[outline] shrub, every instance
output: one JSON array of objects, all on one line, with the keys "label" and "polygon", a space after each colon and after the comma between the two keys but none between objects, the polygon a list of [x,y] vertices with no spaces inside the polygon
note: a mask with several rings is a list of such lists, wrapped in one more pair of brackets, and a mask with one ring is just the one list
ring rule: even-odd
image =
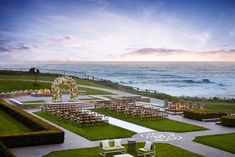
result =
[{"label": "shrub", "polygon": [[22,133],[8,134],[0,135],[0,140],[8,147],[14,147],[29,146],[47,144],[54,144],[63,143],[64,141],[64,132],[61,130],[41,120],[26,112],[21,109],[11,105],[2,100],[0,100],[0,109],[1,109],[12,116],[19,121],[27,126],[33,130],[33,132]]},{"label": "shrub", "polygon": [[15,157],[15,155],[3,144],[0,140],[0,153],[1,157]]},{"label": "shrub", "polygon": [[183,114],[184,114],[184,117],[197,120],[201,120],[200,121],[204,119],[217,118],[221,118],[219,117],[224,116],[227,114],[225,113],[219,112],[219,111],[204,109],[195,109],[191,110],[185,110]]},{"label": "shrub", "polygon": [[235,127],[235,116],[224,116],[222,117],[221,118],[221,124],[225,126],[231,127]]}]

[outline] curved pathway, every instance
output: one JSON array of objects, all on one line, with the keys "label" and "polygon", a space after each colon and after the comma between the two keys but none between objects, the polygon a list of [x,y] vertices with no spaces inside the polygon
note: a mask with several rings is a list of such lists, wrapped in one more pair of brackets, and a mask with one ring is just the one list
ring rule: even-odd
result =
[{"label": "curved pathway", "polygon": [[[235,132],[235,128],[229,128],[217,125],[213,122],[201,122],[193,120],[187,119],[183,117],[175,115],[171,115],[169,119],[172,119],[197,125],[211,129],[209,130],[192,132],[180,133],[173,133],[175,137],[179,136],[183,138],[173,140],[157,141],[159,142],[163,142],[171,144],[182,148],[196,153],[201,154],[207,157],[235,157],[235,155],[231,153],[227,152],[198,143],[192,141],[196,136],[200,136],[214,134],[218,134]],[[65,129],[60,127],[55,124],[43,119],[49,123],[65,131],[65,141],[63,144],[39,146],[16,148],[11,149],[17,156],[22,157],[38,157],[46,154],[52,151],[61,150],[81,148],[98,146],[99,141],[90,141]],[[139,133],[131,137],[135,139],[139,142],[143,142],[149,140],[156,141],[153,139],[146,139],[142,136],[144,131],[148,131],[147,133],[151,134],[155,133],[156,134],[165,134],[164,132],[154,131],[150,129],[143,127],[145,130],[139,131]],[[117,122],[112,122],[112,124],[128,129],[129,126],[124,126],[125,123],[129,125],[129,122],[124,122],[120,120],[116,121],[115,117],[110,119]],[[27,110],[27,112],[32,113],[36,109],[30,109],[32,110]],[[135,129],[139,129],[137,124],[137,128],[129,128],[130,130],[135,131]],[[126,143],[128,139],[124,139],[124,143]],[[133,126],[136,124],[132,124]]]},{"label": "curved pathway", "polygon": [[[198,143],[191,141],[197,136],[216,134],[221,134],[235,132],[235,128],[229,128],[217,125],[213,122],[202,122],[185,118],[181,116],[175,115],[170,115],[169,118],[175,120],[192,124],[204,127],[209,129],[209,130],[181,133],[174,133],[177,135],[181,136],[183,139],[172,141],[164,141],[166,142],[182,148],[208,157],[235,157],[235,154],[227,152]],[[57,145],[36,146],[32,147],[15,148],[11,149],[17,156],[22,157],[38,157],[46,154],[52,151],[76,148],[90,147],[97,146],[99,141],[90,141],[67,130],[60,127],[50,122],[53,125],[58,127],[65,131],[65,143]],[[89,88],[102,90],[122,96],[129,96],[134,94],[129,93],[116,90],[98,87],[80,85],[78,86]],[[114,118],[110,118],[113,124],[127,129],[130,125],[129,122],[125,122],[118,120]],[[158,131],[154,131],[151,129],[143,127],[141,131],[141,135],[145,131],[155,133],[161,133]],[[163,106],[163,101],[158,99],[151,98],[151,102],[156,103]],[[139,134],[132,137],[139,141],[144,141],[143,137],[139,138]],[[134,127],[128,129],[133,131],[140,126],[135,126],[135,124],[130,124]],[[32,113],[32,110],[28,110],[28,112]],[[40,81],[43,82],[52,82],[50,81]],[[125,143],[128,139],[124,139]],[[21,79],[13,79],[16,80],[23,80]],[[34,81],[32,80],[24,80],[27,81]],[[127,125],[122,125],[122,123]]]}]

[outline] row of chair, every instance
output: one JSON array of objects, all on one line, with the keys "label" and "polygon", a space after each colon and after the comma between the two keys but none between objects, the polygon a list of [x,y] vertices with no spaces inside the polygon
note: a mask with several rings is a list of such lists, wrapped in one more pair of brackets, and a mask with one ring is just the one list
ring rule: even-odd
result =
[{"label": "row of chair", "polygon": [[83,109],[77,105],[75,104],[45,104],[41,106],[42,112],[53,116],[60,120],[64,120],[69,121],[78,125],[79,126],[84,126],[103,125],[108,124],[109,120],[109,118],[108,117],[89,110]]},{"label": "row of chair", "polygon": [[110,111],[114,111],[118,114],[125,114],[125,116],[130,116],[134,118],[138,118],[142,120],[149,119],[164,118],[168,117],[168,114],[164,111],[160,111],[160,109],[156,107],[152,106],[147,106],[143,104],[141,105],[136,102],[132,103],[128,103],[130,102],[126,99],[122,99],[122,101],[119,97],[119,99],[106,100],[98,101],[97,100],[95,108],[102,108],[106,109]]}]

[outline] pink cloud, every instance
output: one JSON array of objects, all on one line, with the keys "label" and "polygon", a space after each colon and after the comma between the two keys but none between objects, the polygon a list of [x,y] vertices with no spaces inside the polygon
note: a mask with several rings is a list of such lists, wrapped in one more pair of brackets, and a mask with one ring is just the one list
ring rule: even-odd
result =
[{"label": "pink cloud", "polygon": [[91,45],[96,44],[96,41],[92,40],[77,40],[76,38],[69,36],[64,36],[64,37],[53,39],[52,40],[59,44],[62,44],[63,46],[70,47],[79,47]]},{"label": "pink cloud", "polygon": [[115,58],[114,59],[114,60],[131,61],[235,61],[235,50],[233,49],[225,50],[205,51],[190,51],[175,49],[165,49],[157,48],[159,49],[149,48],[143,48],[145,49],[140,49],[126,53],[122,55]]},{"label": "pink cloud", "polygon": [[59,44],[62,44],[64,46],[73,47],[77,47],[78,46],[77,41],[76,39],[69,36],[64,36],[66,37],[57,38],[52,40]]}]

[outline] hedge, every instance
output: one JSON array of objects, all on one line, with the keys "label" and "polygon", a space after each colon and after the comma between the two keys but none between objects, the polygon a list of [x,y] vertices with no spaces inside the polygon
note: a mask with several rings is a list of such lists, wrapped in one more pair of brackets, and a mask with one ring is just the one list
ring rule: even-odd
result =
[{"label": "hedge", "polygon": [[15,157],[15,155],[3,144],[0,140],[0,156],[3,157]]},{"label": "hedge", "polygon": [[225,116],[221,117],[221,125],[231,127],[235,127],[235,116]]},{"label": "hedge", "polygon": [[21,133],[9,134],[0,135],[0,140],[5,146],[10,147],[15,147],[30,146],[48,144],[54,144],[63,143],[64,141],[64,132],[61,130],[41,120],[26,112],[21,109],[9,104],[4,101],[0,99],[0,109],[9,114],[19,121],[27,126],[33,130],[32,132]]},{"label": "hedge", "polygon": [[204,119],[219,118],[226,115],[226,113],[219,112],[219,111],[204,109],[194,109],[192,110],[185,110],[183,114],[184,114],[184,117],[197,120],[201,120],[200,121]]}]

